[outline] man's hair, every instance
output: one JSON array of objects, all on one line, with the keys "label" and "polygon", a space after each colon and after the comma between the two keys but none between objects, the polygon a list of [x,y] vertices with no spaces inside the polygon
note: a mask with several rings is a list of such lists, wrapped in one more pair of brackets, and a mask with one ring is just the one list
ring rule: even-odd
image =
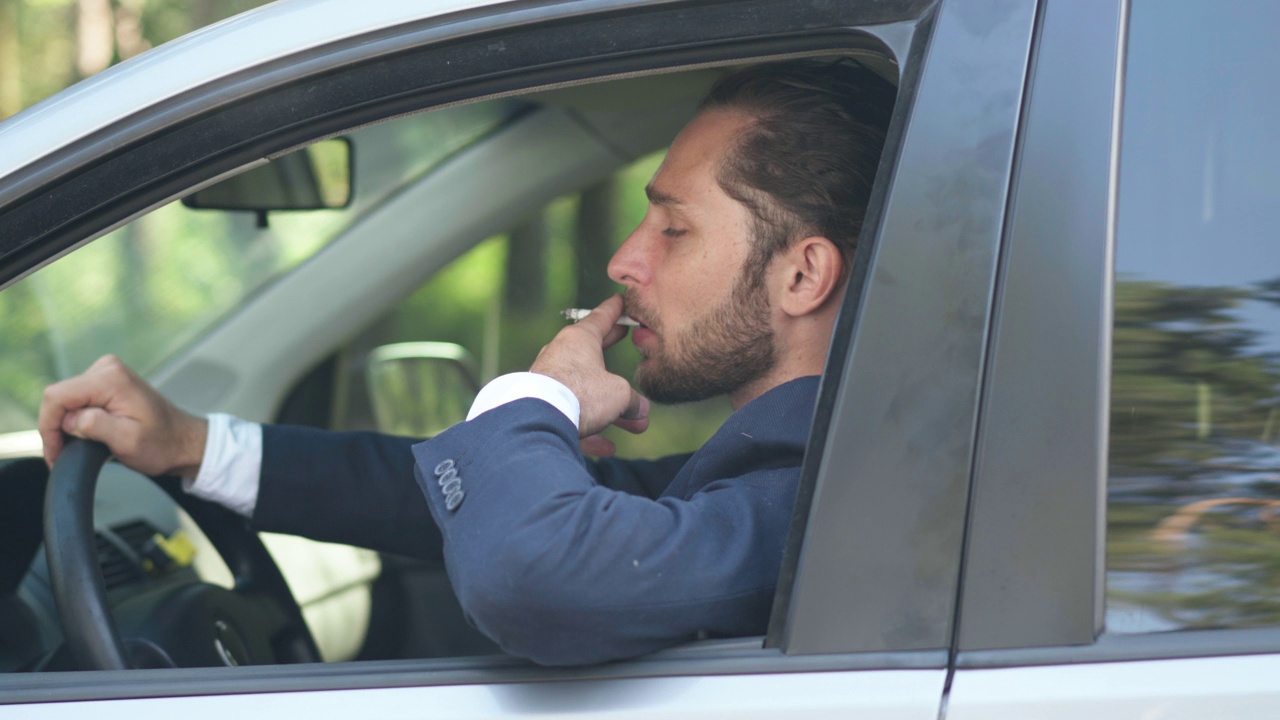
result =
[{"label": "man's hair", "polygon": [[799,60],[749,67],[719,79],[704,100],[700,109],[741,111],[754,118],[721,163],[716,179],[725,192],[749,208],[755,217],[754,247],[747,266],[751,282],[760,283],[772,257],[801,238],[815,235],[829,238],[842,252],[847,273],[859,237],[896,92],[889,82],[854,60],[842,59],[833,61]]}]

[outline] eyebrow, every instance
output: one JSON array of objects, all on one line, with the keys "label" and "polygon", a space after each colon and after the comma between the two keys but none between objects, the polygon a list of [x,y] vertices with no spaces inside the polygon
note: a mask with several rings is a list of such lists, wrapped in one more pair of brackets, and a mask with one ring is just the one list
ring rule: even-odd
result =
[{"label": "eyebrow", "polygon": [[672,195],[663,192],[657,189],[651,183],[645,186],[645,193],[650,203],[655,205],[664,206],[683,206],[684,203]]}]

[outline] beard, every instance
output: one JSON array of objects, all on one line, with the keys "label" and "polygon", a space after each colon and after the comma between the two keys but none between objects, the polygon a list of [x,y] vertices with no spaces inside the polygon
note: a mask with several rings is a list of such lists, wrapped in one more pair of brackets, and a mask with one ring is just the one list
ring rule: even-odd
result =
[{"label": "beard", "polygon": [[658,340],[657,348],[643,358],[636,371],[635,382],[643,394],[654,402],[672,404],[697,401],[732,393],[764,376],[774,368],[777,359],[776,344],[770,321],[770,304],[762,278],[753,278],[743,271],[730,297],[693,322],[681,334],[663,334],[661,320],[629,291],[625,298],[627,313],[652,329]]}]

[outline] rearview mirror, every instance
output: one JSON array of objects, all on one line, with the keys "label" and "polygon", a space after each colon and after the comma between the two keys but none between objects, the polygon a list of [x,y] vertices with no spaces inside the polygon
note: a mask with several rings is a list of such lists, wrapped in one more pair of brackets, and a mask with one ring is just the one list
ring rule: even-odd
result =
[{"label": "rearview mirror", "polygon": [[344,208],[351,203],[354,185],[351,142],[346,138],[333,138],[315,143],[191,193],[181,200],[189,208],[256,212],[261,226],[265,227],[267,212]]},{"label": "rearview mirror", "polygon": [[464,419],[480,388],[474,361],[464,347],[451,343],[429,342],[408,342],[380,346],[369,353],[366,369],[366,380],[377,426],[380,431],[392,434],[430,438]]}]

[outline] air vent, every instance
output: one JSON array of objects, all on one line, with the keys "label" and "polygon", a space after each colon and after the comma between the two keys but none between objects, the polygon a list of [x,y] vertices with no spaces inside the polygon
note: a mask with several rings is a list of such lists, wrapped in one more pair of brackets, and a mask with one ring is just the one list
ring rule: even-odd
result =
[{"label": "air vent", "polygon": [[102,571],[106,588],[110,590],[125,585],[141,581],[143,576],[141,568],[135,560],[124,553],[116,544],[101,533],[95,536],[99,564]]},{"label": "air vent", "polygon": [[150,524],[142,520],[137,520],[114,526],[110,528],[117,538],[123,541],[137,556],[141,557],[145,544],[153,538],[158,531]]},{"label": "air vent", "polygon": [[157,532],[153,526],[141,519],[113,526],[105,531],[100,531],[96,536],[97,554],[107,590],[122,586],[143,581],[146,577],[139,560],[144,546]]}]

